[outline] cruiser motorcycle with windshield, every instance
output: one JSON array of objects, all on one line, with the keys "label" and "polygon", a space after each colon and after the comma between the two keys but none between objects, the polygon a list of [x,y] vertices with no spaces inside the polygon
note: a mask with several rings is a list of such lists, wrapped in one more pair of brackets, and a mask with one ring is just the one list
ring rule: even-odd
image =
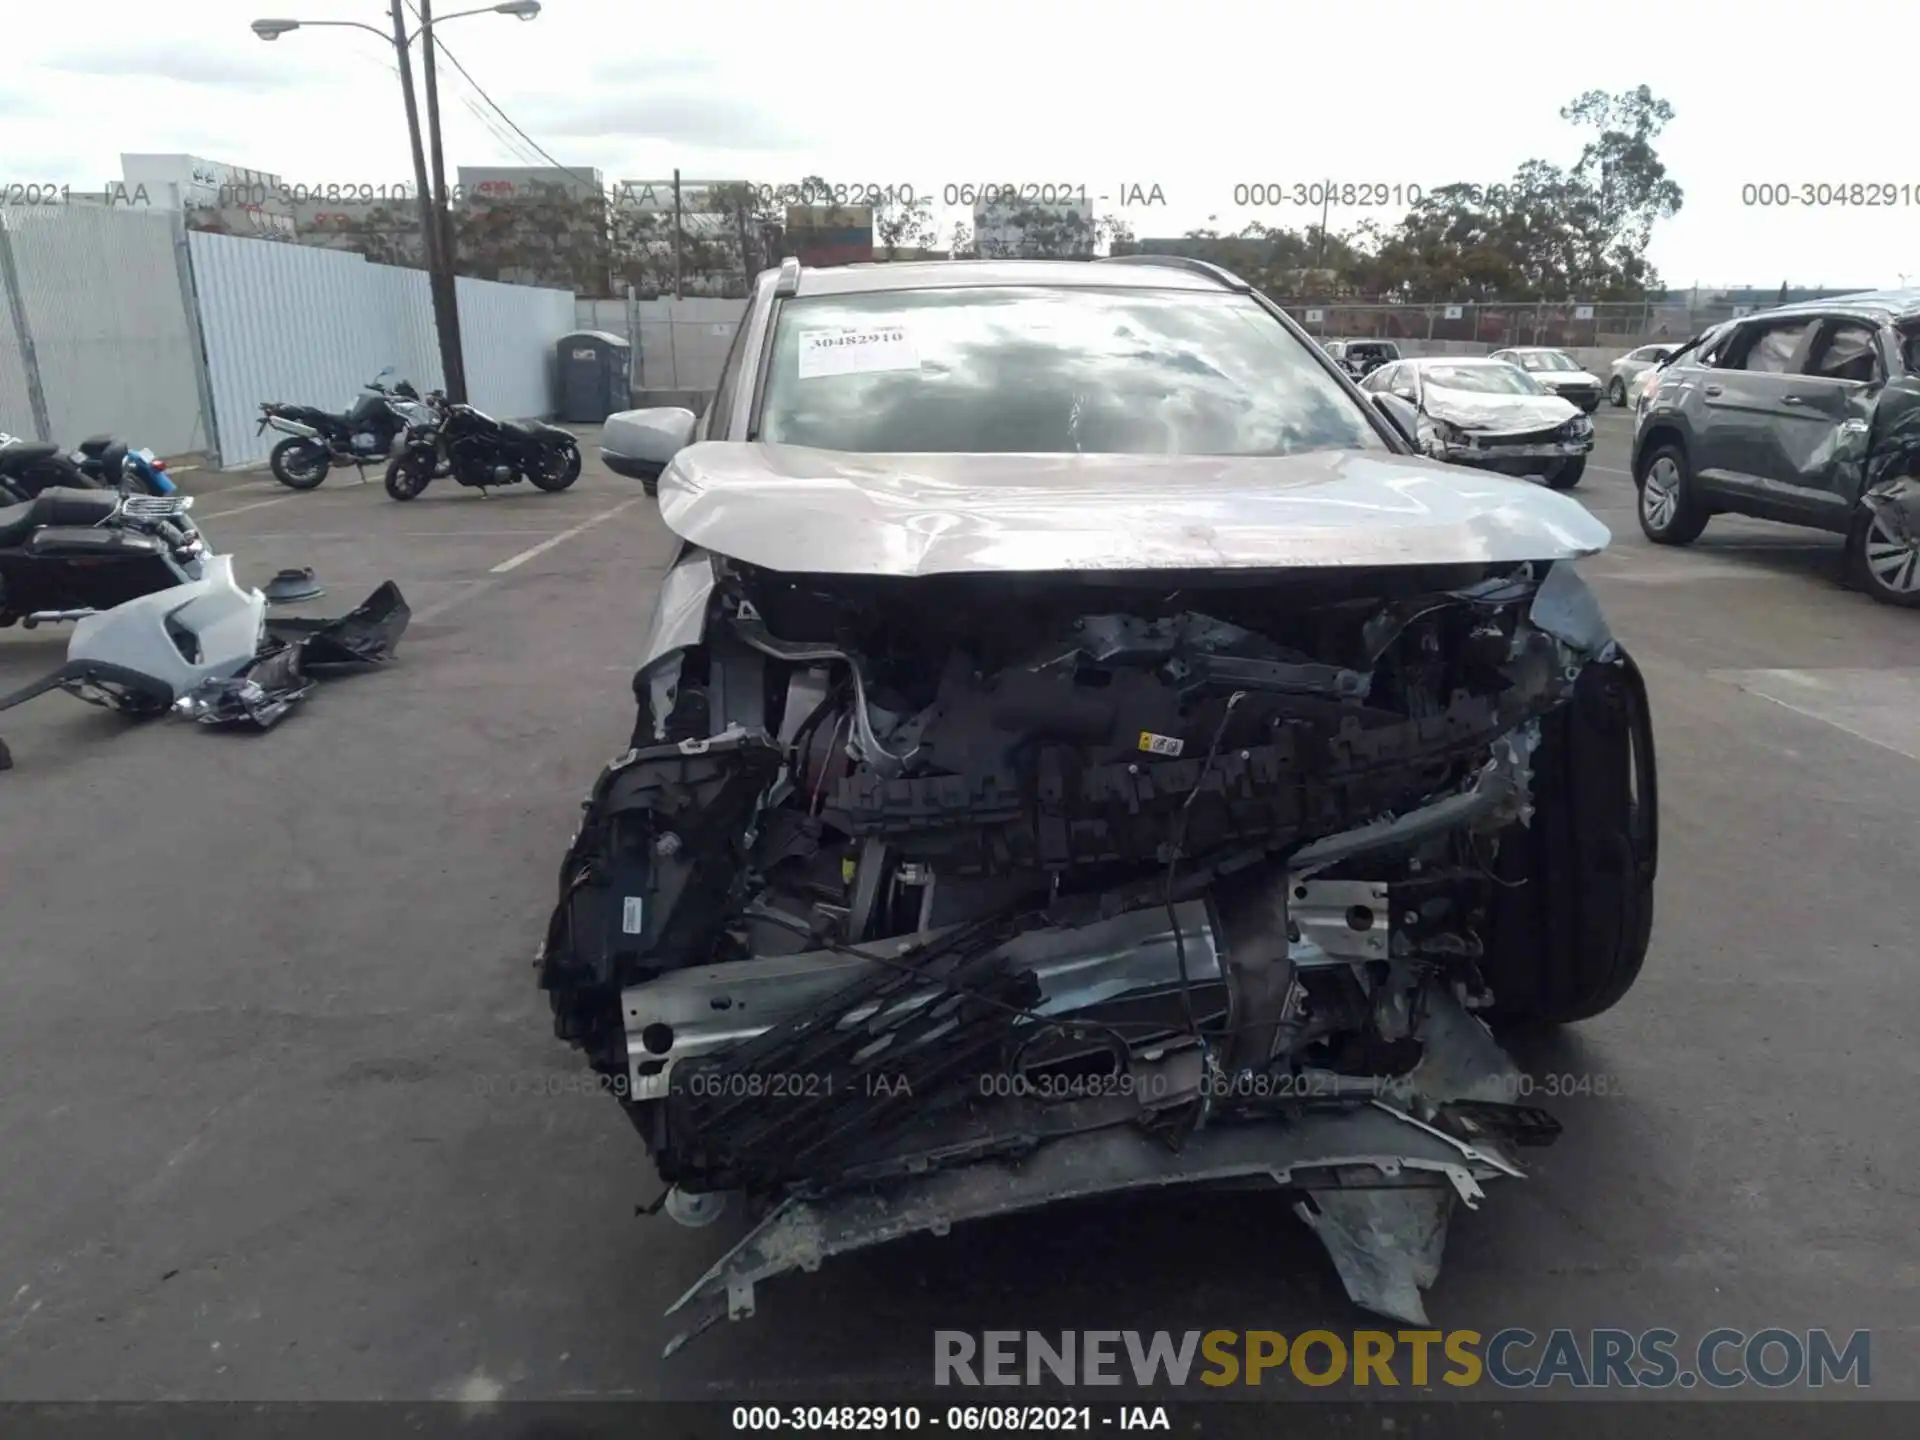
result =
[{"label": "cruiser motorcycle with windshield", "polygon": [[421,494],[434,478],[449,474],[460,485],[482,489],[530,480],[537,489],[553,492],[565,490],[579,477],[582,462],[577,438],[565,428],[538,421],[520,422],[498,420],[469,405],[448,405],[444,414],[409,428],[404,446],[390,464],[384,481],[389,495],[397,501],[411,501]]},{"label": "cruiser motorcycle with windshield", "polygon": [[271,451],[270,466],[276,479],[294,491],[317,489],[336,462],[362,468],[370,462],[387,459],[409,427],[437,414],[445,399],[440,391],[433,391],[423,401],[410,382],[402,381],[390,389],[383,383],[394,372],[390,366],[370,381],[357,401],[345,412],[330,412],[317,407],[262,401],[257,434],[271,427],[288,435]]}]

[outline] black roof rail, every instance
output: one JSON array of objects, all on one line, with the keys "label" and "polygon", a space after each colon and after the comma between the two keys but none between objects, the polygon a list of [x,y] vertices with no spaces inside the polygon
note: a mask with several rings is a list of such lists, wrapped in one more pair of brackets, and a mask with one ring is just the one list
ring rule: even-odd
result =
[{"label": "black roof rail", "polygon": [[1208,277],[1228,288],[1242,292],[1251,292],[1254,286],[1220,266],[1192,257],[1168,254],[1136,253],[1099,257],[1103,263],[1168,266]]}]

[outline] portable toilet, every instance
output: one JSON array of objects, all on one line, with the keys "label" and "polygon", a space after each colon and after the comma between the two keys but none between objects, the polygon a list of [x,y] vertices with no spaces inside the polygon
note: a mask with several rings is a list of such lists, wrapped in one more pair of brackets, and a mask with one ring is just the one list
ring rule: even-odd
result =
[{"label": "portable toilet", "polygon": [[605,420],[608,415],[633,408],[631,396],[631,345],[627,339],[606,331],[578,331],[562,337],[558,342],[560,421],[595,425]]}]

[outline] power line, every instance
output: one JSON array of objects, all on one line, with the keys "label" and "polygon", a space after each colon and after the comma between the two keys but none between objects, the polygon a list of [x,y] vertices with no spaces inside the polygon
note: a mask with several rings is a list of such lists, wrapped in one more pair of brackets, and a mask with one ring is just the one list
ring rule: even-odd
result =
[{"label": "power line", "polygon": [[600,187],[598,182],[581,175],[557,160],[535,141],[493,101],[490,95],[470,75],[438,36],[430,37],[439,51],[496,115],[538,155],[555,168],[571,176],[597,193]]},{"label": "power line", "polygon": [[[555,159],[515,122],[471,75],[436,33],[429,33],[428,40],[476,93],[492,112],[512,130],[522,141],[551,166],[571,176],[596,192],[600,189],[598,182],[581,175]],[[419,12],[412,0],[407,0],[408,7],[418,20]]]}]

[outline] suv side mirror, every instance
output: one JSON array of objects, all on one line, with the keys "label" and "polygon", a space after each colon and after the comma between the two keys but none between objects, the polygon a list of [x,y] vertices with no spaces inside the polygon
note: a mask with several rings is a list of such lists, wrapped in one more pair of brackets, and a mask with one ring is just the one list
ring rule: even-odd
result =
[{"label": "suv side mirror", "polygon": [[601,437],[603,457],[611,470],[638,478],[656,480],[676,454],[690,443],[698,420],[692,411],[678,407],[661,407],[619,412],[604,420]]},{"label": "suv side mirror", "polygon": [[1375,407],[1410,446],[1418,449],[1418,412],[1415,406],[1402,396],[1386,392],[1371,392],[1369,398]]}]

